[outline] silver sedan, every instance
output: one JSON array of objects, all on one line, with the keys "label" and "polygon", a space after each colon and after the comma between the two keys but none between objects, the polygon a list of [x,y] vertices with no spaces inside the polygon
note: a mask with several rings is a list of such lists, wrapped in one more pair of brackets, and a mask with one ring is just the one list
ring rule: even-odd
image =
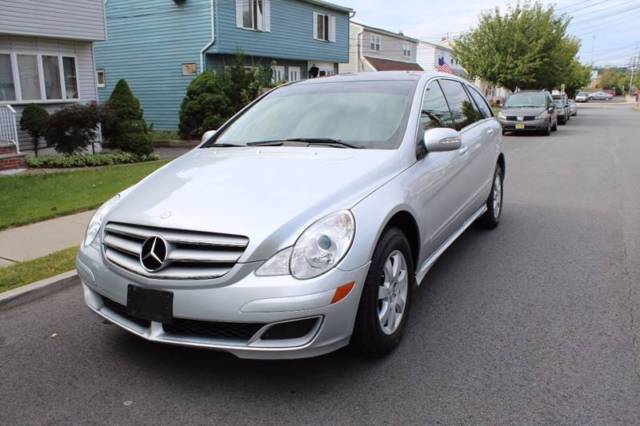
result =
[{"label": "silver sedan", "polygon": [[76,262],[87,304],[96,314],[149,341],[226,351],[245,358],[296,358],[318,356],[352,343],[369,356],[382,356],[398,346],[407,323],[415,291],[439,256],[474,222],[493,229],[501,218],[505,161],[501,147],[501,128],[483,95],[470,83],[448,74],[399,72],[336,76],[281,86],[256,100],[216,131],[207,133],[201,145],[103,204],[91,221]]}]

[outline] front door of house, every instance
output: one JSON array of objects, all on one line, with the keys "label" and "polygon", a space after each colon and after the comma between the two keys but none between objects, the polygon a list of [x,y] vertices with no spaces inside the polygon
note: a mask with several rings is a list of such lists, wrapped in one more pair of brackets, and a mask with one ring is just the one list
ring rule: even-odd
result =
[{"label": "front door of house", "polygon": [[300,80],[301,76],[301,68],[297,66],[289,66],[288,69],[288,81],[292,82]]}]

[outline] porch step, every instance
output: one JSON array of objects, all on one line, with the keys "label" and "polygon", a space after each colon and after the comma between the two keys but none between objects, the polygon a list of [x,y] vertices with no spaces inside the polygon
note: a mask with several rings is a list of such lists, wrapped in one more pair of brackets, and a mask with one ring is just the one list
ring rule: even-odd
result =
[{"label": "porch step", "polygon": [[10,143],[5,143],[1,141],[0,142],[0,155],[11,154],[16,154],[16,146]]},{"label": "porch step", "polygon": [[12,154],[0,154],[0,171],[17,169],[26,168],[25,154],[16,154],[15,152]]}]

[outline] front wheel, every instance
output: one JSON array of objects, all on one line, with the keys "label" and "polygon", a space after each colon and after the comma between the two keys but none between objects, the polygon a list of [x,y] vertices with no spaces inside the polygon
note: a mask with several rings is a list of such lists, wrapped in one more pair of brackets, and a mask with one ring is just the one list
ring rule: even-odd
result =
[{"label": "front wheel", "polygon": [[543,133],[545,136],[549,136],[550,135],[552,130],[551,121],[549,121],[546,128],[543,132]]},{"label": "front wheel", "polygon": [[479,219],[479,223],[484,227],[488,229],[493,229],[497,227],[499,223],[502,211],[503,197],[503,184],[504,178],[503,171],[500,165],[497,165],[494,174],[493,183],[490,194],[486,203],[487,210]]},{"label": "front wheel", "polygon": [[399,345],[406,325],[415,284],[414,267],[409,243],[403,232],[399,229],[394,227],[385,231],[375,249],[370,268],[364,285],[356,320],[352,343],[355,348],[364,355],[372,357],[380,357],[389,353]]}]

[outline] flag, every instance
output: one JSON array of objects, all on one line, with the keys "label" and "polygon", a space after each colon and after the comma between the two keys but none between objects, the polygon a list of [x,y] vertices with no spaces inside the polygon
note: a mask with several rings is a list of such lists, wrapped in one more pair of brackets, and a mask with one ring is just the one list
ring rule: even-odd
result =
[{"label": "flag", "polygon": [[442,64],[440,64],[436,67],[437,71],[447,73],[454,74],[453,70],[452,69],[448,64],[444,63]]}]

